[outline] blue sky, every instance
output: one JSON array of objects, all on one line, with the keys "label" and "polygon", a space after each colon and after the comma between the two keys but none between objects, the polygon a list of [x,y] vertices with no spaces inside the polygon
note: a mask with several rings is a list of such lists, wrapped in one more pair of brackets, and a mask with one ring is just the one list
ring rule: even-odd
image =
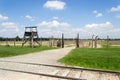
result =
[{"label": "blue sky", "polygon": [[22,37],[24,33],[24,27],[28,26],[32,26],[37,25],[38,27],[39,36],[46,37],[54,36],[57,37],[61,37],[61,34],[64,33],[65,35],[65,37],[72,37],[72,38],[76,37],[76,34],[79,33],[81,38],[91,38],[92,34],[97,35],[101,38],[105,38],[108,34],[111,38],[120,38],[120,0],[0,0],[0,36],[3,37],[14,37],[18,35],[18,36]]}]

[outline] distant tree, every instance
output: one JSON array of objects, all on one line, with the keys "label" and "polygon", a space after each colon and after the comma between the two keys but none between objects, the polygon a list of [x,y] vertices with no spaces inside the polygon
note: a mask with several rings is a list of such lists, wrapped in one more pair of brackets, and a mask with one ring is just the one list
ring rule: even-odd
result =
[{"label": "distant tree", "polygon": [[17,35],[15,38],[16,41],[19,41],[20,39],[19,35],[18,37]]},{"label": "distant tree", "polygon": [[101,38],[98,38],[98,40],[101,40]]},{"label": "distant tree", "polygon": [[4,38],[0,37],[0,41],[4,40],[2,39]]},{"label": "distant tree", "polygon": [[0,41],[5,41],[5,38],[1,37],[0,36]]}]

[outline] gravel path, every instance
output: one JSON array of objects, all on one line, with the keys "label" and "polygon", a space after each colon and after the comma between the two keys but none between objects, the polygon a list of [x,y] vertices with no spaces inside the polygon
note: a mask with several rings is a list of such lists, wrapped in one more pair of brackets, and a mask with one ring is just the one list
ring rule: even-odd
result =
[{"label": "gravel path", "polygon": [[[48,64],[52,64],[59,65],[61,64],[56,61],[64,56],[73,49],[75,48],[73,47],[67,47],[69,48],[64,48],[52,50],[43,51],[41,52],[37,52],[33,54],[29,54],[25,55],[12,57],[4,58],[0,58],[0,60],[14,61],[23,62],[39,63]],[[0,70],[0,80],[54,80],[52,79],[44,77],[36,76],[38,75],[33,75],[22,73],[12,72]],[[35,70],[33,71],[39,72],[40,69],[42,69],[37,66],[30,66],[17,64],[13,64],[4,62],[0,62],[0,67],[3,68],[17,69],[19,70],[23,69],[27,71],[27,70],[31,71]],[[48,72],[52,72],[53,69],[49,69],[48,67],[48,69],[44,68],[42,68],[43,71],[47,73]],[[28,66],[29,68],[29,69],[27,68]],[[53,79],[55,80],[57,79]]]},{"label": "gravel path", "polygon": [[56,61],[59,59],[63,57],[69,52],[73,49],[75,48],[73,47],[67,47],[69,48],[64,48],[52,50],[48,50],[40,52],[35,52],[37,53],[30,54],[19,56],[5,58],[1,58],[0,60],[5,60],[16,61],[25,62],[38,63],[51,64],[55,64],[59,65],[60,64]]}]

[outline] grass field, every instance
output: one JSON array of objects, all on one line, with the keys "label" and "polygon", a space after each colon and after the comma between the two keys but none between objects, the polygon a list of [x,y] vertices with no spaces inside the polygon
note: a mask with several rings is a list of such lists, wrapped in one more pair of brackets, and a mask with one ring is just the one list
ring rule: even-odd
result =
[{"label": "grass field", "polygon": [[73,50],[67,55],[63,58],[59,60],[60,62],[70,65],[78,66],[88,68],[94,68],[98,69],[109,70],[120,71],[120,47],[118,48],[98,48],[100,49],[96,48],[98,49],[86,48],[75,49]]},{"label": "grass field", "polygon": [[55,47],[49,47],[45,46],[33,48],[26,46],[25,47],[17,46],[13,47],[15,46],[5,47],[7,46],[0,46],[0,57],[7,57],[21,55],[30,53],[35,52],[46,50],[55,49]]}]

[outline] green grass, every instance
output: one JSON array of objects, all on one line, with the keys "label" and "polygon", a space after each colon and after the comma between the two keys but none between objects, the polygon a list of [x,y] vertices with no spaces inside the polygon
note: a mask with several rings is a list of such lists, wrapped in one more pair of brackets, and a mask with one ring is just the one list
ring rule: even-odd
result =
[{"label": "green grass", "polygon": [[78,49],[75,49],[73,50],[67,55],[61,59],[59,61],[66,64],[71,65],[83,67],[88,68],[93,68],[98,69],[109,70],[120,71],[120,48],[101,48],[97,49],[87,48],[82,48]]},{"label": "green grass", "polygon": [[55,47],[49,47],[45,46],[33,48],[27,46],[23,47],[17,46],[16,47],[12,46],[8,47],[4,46],[0,46],[0,57],[7,57],[21,55],[30,53],[35,52],[46,50],[55,49]]}]

